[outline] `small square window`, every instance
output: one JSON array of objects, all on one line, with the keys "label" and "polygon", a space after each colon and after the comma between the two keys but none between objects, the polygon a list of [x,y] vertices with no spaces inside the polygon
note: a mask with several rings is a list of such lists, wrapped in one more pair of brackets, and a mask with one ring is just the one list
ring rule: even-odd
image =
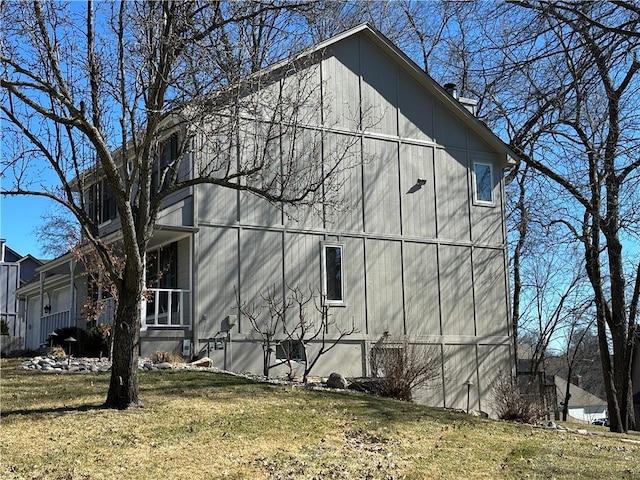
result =
[{"label": "small square window", "polygon": [[280,360],[289,361],[306,362],[305,351],[301,342],[297,340],[285,340],[276,345],[276,359]]},{"label": "small square window", "polygon": [[345,305],[345,287],[344,264],[343,260],[344,248],[343,244],[323,243],[322,248],[322,269],[323,291],[324,301],[326,305]]},{"label": "small square window", "polygon": [[492,168],[490,164],[476,163],[474,165],[474,200],[478,203],[489,204],[493,204],[493,189]]}]

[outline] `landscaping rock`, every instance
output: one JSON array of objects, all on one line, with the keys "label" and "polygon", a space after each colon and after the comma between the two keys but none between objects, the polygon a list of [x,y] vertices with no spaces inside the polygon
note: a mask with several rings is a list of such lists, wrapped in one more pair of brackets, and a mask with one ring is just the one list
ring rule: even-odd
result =
[{"label": "landscaping rock", "polygon": [[348,383],[344,377],[341,374],[333,372],[335,373],[331,373],[327,380],[326,385],[328,388],[341,389],[345,389],[348,387]]},{"label": "landscaping rock", "polygon": [[167,362],[162,362],[155,365],[157,369],[164,370],[172,369],[173,367],[173,365],[171,363]]},{"label": "landscaping rock", "polygon": [[207,357],[204,357],[199,359],[192,362],[191,363],[192,367],[193,366],[204,368],[209,368],[213,367],[213,362],[211,358]]}]

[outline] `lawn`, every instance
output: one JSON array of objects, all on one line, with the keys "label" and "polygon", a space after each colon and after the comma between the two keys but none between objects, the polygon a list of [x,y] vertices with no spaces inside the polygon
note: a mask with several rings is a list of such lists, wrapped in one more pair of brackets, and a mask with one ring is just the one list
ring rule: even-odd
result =
[{"label": "lawn", "polygon": [[640,435],[613,435],[602,427],[591,427],[589,435],[554,431],[479,418],[350,392],[337,392],[251,382],[243,378],[218,373],[177,370],[140,373],[143,407],[124,411],[101,410],[109,379],[108,374],[86,374],[64,375],[23,371],[16,360],[1,360],[0,479],[54,479],[58,480],[227,478],[234,479],[450,479],[469,478],[640,479]]}]

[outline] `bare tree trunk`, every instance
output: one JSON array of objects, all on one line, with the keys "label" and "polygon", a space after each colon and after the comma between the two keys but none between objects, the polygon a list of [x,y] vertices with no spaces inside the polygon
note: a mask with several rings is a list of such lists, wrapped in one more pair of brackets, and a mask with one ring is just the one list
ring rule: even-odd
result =
[{"label": "bare tree trunk", "polygon": [[564,397],[563,409],[562,414],[562,420],[566,422],[567,420],[569,409],[569,402],[571,395],[570,391],[571,385],[571,378],[573,373],[572,370],[572,365],[570,365],[568,370],[566,386]]},{"label": "bare tree trunk", "polygon": [[106,400],[105,407],[110,408],[124,409],[140,405],[138,381],[138,365],[141,319],[140,301],[142,293],[142,277],[141,268],[136,268],[128,265],[125,271],[124,288],[120,294],[115,319],[113,334],[113,357],[110,382]]}]

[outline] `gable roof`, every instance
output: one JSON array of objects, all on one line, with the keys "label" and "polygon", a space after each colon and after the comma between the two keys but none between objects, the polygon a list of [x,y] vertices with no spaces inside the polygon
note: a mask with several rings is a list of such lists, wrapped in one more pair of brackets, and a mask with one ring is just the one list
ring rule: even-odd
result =
[{"label": "gable roof", "polygon": [[[606,406],[607,406],[607,402],[579,387],[571,383],[570,392],[570,398],[569,403],[570,407]],[[564,379],[558,376],[554,376],[554,381],[558,394],[559,401],[563,401],[567,386],[567,380]]]},{"label": "gable roof", "polygon": [[348,38],[358,35],[363,35],[375,45],[405,72],[426,90],[461,122],[498,152],[504,153],[504,167],[514,166],[519,157],[511,148],[489,129],[487,125],[470,112],[463,104],[452,96],[418,65],[383,34],[368,23],[363,23],[317,44],[293,56],[276,63],[255,73],[262,75],[269,72],[274,72],[295,62],[318,53]]}]

